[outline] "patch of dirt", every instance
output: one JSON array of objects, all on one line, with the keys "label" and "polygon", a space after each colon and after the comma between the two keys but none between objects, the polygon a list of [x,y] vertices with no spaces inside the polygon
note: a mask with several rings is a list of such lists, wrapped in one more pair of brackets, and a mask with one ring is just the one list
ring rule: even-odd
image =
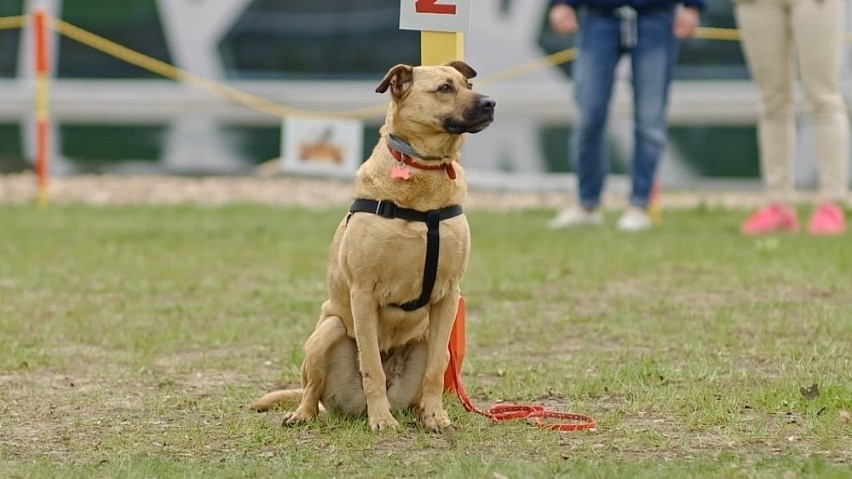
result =
[{"label": "patch of dirt", "polygon": [[[258,380],[228,370],[198,369],[187,372],[177,372],[169,366],[176,364],[176,357],[158,358],[148,367],[129,366],[110,362],[108,353],[94,346],[68,346],[59,351],[70,359],[65,372],[52,372],[44,369],[0,376],[0,457],[10,460],[24,460],[47,457],[59,461],[95,455],[100,451],[128,447],[137,452],[169,450],[164,437],[177,431],[190,431],[206,423],[212,426],[219,420],[209,415],[210,406],[201,407],[203,402],[229,403],[228,407],[240,409],[240,403],[226,393],[228,387],[249,387]],[[235,353],[229,350],[210,352],[222,357]],[[179,370],[193,369],[181,364]]]}]

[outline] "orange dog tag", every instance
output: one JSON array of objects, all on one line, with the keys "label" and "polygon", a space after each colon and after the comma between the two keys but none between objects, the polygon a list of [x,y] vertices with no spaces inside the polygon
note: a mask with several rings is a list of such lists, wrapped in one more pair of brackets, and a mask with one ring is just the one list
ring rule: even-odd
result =
[{"label": "orange dog tag", "polygon": [[400,163],[401,166],[398,165],[391,168],[390,175],[391,179],[399,179],[406,180],[410,179],[410,172],[404,163]]}]

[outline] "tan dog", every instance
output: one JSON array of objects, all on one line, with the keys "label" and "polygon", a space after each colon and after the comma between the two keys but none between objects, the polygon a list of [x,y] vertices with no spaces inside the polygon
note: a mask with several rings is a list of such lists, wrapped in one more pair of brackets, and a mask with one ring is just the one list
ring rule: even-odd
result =
[{"label": "tan dog", "polygon": [[448,344],[460,294],[459,285],[468,263],[470,234],[467,221],[459,206],[466,198],[467,188],[459,160],[466,133],[480,132],[493,121],[495,101],[472,91],[469,81],[477,73],[464,62],[454,61],[442,66],[395,66],[385,75],[376,92],[391,91],[391,101],[378,144],[356,175],[354,195],[356,200],[349,214],[339,225],[332,242],[327,273],[329,295],[315,329],[305,344],[305,356],[301,371],[303,389],[275,391],[254,402],[251,407],[262,412],[288,400],[300,400],[299,407],[284,418],[287,425],[314,419],[322,406],[351,414],[367,414],[372,430],[399,426],[391,411],[414,406],[425,429],[435,431],[452,425],[442,404],[443,376],[449,360]]}]

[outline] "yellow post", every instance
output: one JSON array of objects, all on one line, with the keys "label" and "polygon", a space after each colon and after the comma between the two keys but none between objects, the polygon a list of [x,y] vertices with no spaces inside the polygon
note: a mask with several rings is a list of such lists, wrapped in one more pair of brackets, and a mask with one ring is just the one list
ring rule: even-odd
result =
[{"label": "yellow post", "polygon": [[421,31],[421,65],[434,65],[446,63],[450,61],[464,59],[464,34],[456,32]]},{"label": "yellow post", "polygon": [[[463,60],[464,56],[463,33],[452,32],[428,31],[424,30],[421,34],[421,65],[435,65],[442,64],[455,60]],[[465,353],[465,303],[464,298],[460,296],[457,311],[451,334],[449,347],[450,353],[454,358],[445,372],[444,379],[444,392],[457,392],[456,379],[460,375]],[[456,370],[452,371],[453,364]]]}]

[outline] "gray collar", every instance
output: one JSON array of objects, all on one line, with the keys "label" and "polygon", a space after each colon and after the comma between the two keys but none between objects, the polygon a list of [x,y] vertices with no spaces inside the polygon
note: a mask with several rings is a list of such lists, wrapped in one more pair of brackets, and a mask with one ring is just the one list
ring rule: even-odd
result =
[{"label": "gray collar", "polygon": [[388,134],[386,140],[387,144],[393,149],[405,155],[423,160],[430,160],[439,161],[446,157],[426,156],[419,153],[405,140],[392,134]]}]

